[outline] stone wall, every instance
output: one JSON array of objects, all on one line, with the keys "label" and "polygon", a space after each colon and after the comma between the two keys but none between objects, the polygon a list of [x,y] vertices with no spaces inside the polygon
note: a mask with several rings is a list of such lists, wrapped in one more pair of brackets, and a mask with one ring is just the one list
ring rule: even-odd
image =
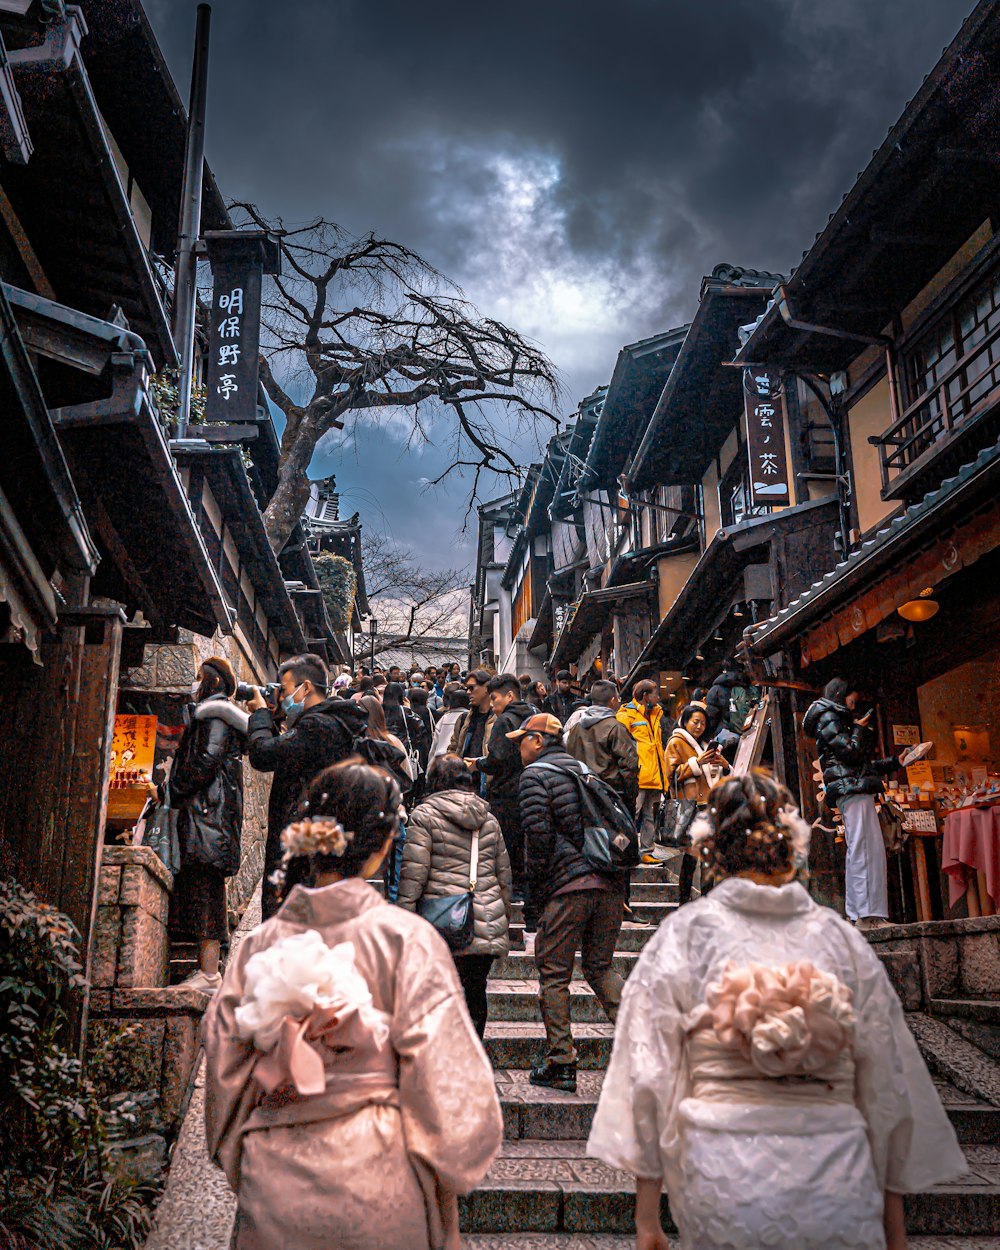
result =
[{"label": "stone wall", "polygon": [[113,985],[127,988],[166,985],[169,949],[167,927],[172,877],[153,850],[148,847],[109,847],[104,850],[99,882],[97,919],[95,923],[90,972],[92,989],[108,991]]},{"label": "stone wall", "polygon": [[[240,644],[237,636],[208,638],[181,630],[178,643],[146,646],[142,666],[123,671],[121,688],[152,693],[187,694],[196,675],[199,664],[213,654],[224,655],[231,663],[238,680],[254,684],[265,684],[270,678]],[[240,871],[228,882],[227,893],[231,927],[235,927],[262,875],[267,828],[267,808],[271,777],[254,771],[245,759],[244,764],[244,817]]]},{"label": "stone wall", "polygon": [[905,925],[895,925],[871,931],[866,935],[883,963],[905,1009],[934,1011],[936,1003],[957,999],[996,1001],[1000,996],[1000,916],[927,922]]}]

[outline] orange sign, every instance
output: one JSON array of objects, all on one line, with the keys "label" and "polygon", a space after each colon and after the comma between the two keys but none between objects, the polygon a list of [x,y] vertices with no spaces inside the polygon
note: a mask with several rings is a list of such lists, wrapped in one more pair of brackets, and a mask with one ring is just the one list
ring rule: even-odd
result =
[{"label": "orange sign", "polygon": [[146,783],[152,777],[156,740],[157,717],[144,715],[117,715],[115,719],[111,760],[108,812],[109,819],[131,819],[139,816],[147,798]]}]

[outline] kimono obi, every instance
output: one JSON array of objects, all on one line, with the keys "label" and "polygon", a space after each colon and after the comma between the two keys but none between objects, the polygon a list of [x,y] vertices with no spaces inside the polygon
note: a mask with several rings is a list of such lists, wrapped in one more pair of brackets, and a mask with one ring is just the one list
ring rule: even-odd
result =
[{"label": "kimono obi", "polygon": [[763,965],[740,967],[730,960],[723,969],[720,979],[706,987],[706,1001],[687,1016],[686,1025],[692,1097],[703,1101],[763,1105],[854,1104],[855,1088],[854,1039],[855,1020],[850,989],[833,974],[819,970],[806,960],[775,967]]},{"label": "kimono obi", "polygon": [[287,1084],[262,1097],[250,1115],[244,1127],[243,1132],[283,1125],[317,1122],[349,1116],[370,1105],[380,1105],[399,1108],[399,1097],[397,1060],[390,1046],[365,1054],[365,1070],[337,1071],[336,1066],[327,1067],[325,1092],[301,1097],[292,1084]]},{"label": "kimono obi", "polygon": [[690,1097],[705,1102],[799,1107],[805,1104],[854,1104],[854,1060],[850,1052],[845,1051],[832,1063],[816,1073],[789,1073],[778,1076],[765,1076],[737,1048],[723,1044],[709,1027],[699,1029],[688,1036],[688,1058],[691,1081]]}]

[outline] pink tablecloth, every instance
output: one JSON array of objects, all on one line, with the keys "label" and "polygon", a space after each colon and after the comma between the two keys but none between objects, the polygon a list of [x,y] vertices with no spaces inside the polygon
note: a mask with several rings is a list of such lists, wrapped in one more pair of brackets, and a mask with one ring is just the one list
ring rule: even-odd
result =
[{"label": "pink tablecloth", "polygon": [[942,868],[949,877],[950,904],[955,904],[965,891],[968,879],[967,869],[985,872],[988,894],[1000,904],[1000,804],[984,808],[966,808],[952,812],[945,818],[942,851]]}]

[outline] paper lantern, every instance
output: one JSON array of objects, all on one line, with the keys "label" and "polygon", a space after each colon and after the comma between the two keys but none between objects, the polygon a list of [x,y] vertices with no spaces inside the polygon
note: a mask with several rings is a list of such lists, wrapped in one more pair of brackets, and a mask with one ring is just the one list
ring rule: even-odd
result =
[{"label": "paper lantern", "polygon": [[929,620],[935,616],[939,610],[940,605],[936,600],[929,598],[919,598],[906,602],[898,608],[898,614],[906,620],[917,623]]}]

